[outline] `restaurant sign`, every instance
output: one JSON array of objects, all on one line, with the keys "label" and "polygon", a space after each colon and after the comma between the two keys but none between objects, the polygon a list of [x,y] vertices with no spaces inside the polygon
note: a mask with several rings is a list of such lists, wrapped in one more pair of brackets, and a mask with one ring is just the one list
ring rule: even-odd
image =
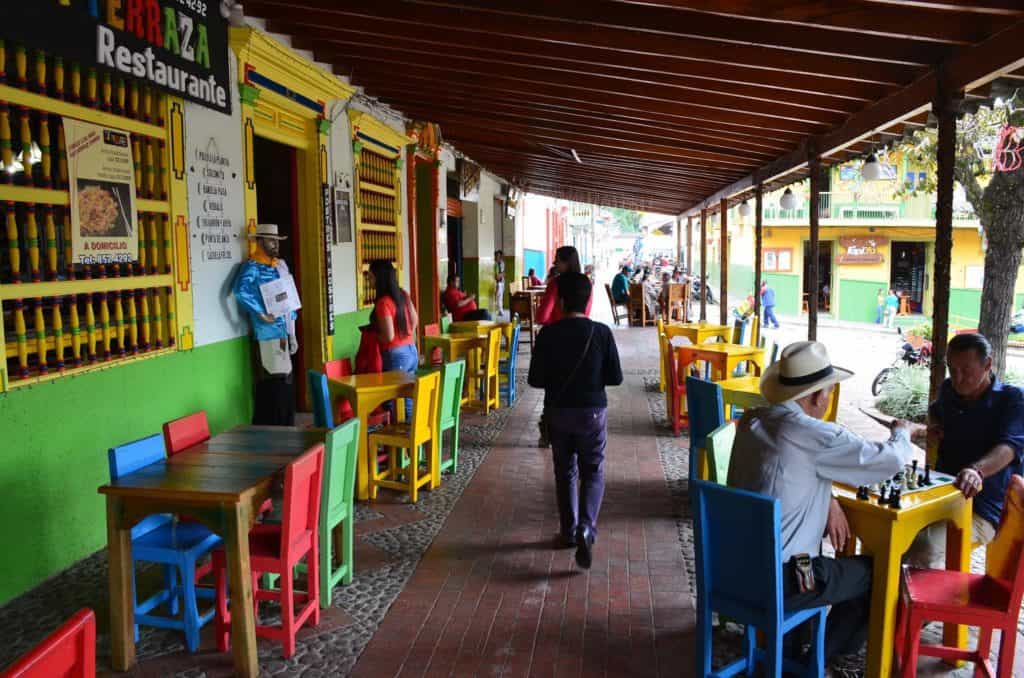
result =
[{"label": "restaurant sign", "polygon": [[841,250],[837,260],[838,264],[865,264],[880,263],[884,261],[884,257],[880,250],[888,243],[887,237],[865,236],[857,236],[853,237],[841,237],[839,241]]},{"label": "restaurant sign", "polygon": [[218,0],[28,0],[5,3],[0,35],[7,42],[68,59],[86,68],[94,66],[120,76],[152,84],[162,90],[224,113],[231,111],[229,91],[227,25]]}]

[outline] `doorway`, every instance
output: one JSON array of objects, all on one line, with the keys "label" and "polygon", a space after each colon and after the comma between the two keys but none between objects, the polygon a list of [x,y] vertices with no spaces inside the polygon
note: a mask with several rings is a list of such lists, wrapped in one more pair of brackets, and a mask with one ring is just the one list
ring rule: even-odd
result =
[{"label": "doorway", "polygon": [[906,296],[908,304],[908,310],[912,313],[922,313],[924,307],[927,248],[927,242],[892,242],[890,286],[901,298]]},{"label": "doorway", "polygon": [[[300,299],[305,299],[307,291],[301,288],[300,253],[301,243],[298,206],[298,161],[296,149],[255,135],[253,145],[254,176],[256,185],[257,213],[259,223],[277,223],[280,234],[288,238],[281,243],[280,254],[287,264],[299,290]],[[303,313],[299,310],[296,326],[299,350],[293,357],[293,378],[297,407],[301,407],[305,401],[306,389],[305,379],[298,377],[306,373],[306,350],[303,331]]]},{"label": "doorway", "polygon": [[804,241],[803,250],[803,312],[807,311],[812,299],[816,300],[818,310],[826,313],[830,312],[834,292],[832,282],[833,241],[825,240],[819,241],[818,264],[818,289],[814,290],[810,289],[810,274],[811,264],[810,245],[809,241]]}]

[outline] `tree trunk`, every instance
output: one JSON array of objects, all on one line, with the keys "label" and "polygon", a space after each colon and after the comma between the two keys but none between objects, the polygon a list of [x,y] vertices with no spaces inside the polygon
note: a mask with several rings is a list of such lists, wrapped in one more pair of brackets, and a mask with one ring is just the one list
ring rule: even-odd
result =
[{"label": "tree trunk", "polygon": [[979,215],[983,224],[987,240],[979,325],[979,332],[988,338],[994,348],[993,367],[1001,379],[1005,371],[1008,335],[1014,308],[1014,292],[1024,244],[1024,168],[1010,173],[996,172],[985,188]]}]

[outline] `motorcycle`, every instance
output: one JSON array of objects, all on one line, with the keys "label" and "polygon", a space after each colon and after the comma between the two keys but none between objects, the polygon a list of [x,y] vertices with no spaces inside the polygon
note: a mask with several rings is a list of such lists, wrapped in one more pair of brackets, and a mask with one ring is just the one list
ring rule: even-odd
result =
[{"label": "motorcycle", "polygon": [[691,282],[691,297],[699,301],[702,290],[703,289],[705,293],[707,303],[714,305],[718,303],[710,286],[703,285],[700,279],[696,277],[694,277]]},{"label": "motorcycle", "polygon": [[[879,396],[883,385],[895,372],[899,368],[903,366],[924,365],[930,364],[932,346],[930,341],[925,341],[919,350],[910,343],[904,340],[901,347],[901,353],[893,362],[891,366],[885,368],[874,378],[871,388],[873,396]],[[897,328],[901,340],[903,339],[902,328]]]}]

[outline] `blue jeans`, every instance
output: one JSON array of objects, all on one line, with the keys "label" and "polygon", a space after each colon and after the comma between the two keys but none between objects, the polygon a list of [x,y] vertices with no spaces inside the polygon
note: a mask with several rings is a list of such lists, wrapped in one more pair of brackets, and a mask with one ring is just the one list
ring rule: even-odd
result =
[{"label": "blue jeans", "polygon": [[875,324],[880,324],[883,322],[884,306],[880,304],[877,308]]},{"label": "blue jeans", "polygon": [[[383,371],[400,371],[415,374],[418,367],[419,359],[417,348],[415,343],[382,351]],[[412,414],[412,399],[405,399],[406,415],[406,420],[411,422]]]},{"label": "blue jeans", "polygon": [[764,327],[768,327],[770,324],[776,328],[781,327],[774,313],[774,305],[769,306],[764,306]]}]

